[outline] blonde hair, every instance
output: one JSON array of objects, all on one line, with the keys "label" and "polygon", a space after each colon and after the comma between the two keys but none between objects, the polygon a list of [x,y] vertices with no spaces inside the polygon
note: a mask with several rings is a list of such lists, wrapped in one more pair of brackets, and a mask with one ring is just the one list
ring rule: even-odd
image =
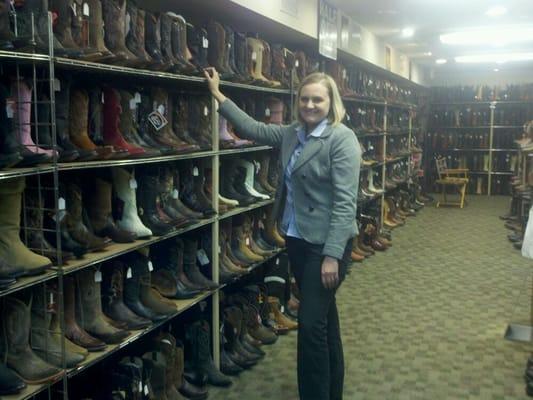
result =
[{"label": "blonde hair", "polygon": [[300,123],[304,124],[299,111],[299,106],[301,91],[304,86],[311,84],[320,83],[328,90],[330,101],[330,108],[327,119],[332,125],[336,125],[342,122],[346,113],[337,85],[331,76],[327,74],[319,72],[315,72],[305,77],[301,82],[297,93],[296,102],[297,118]]}]

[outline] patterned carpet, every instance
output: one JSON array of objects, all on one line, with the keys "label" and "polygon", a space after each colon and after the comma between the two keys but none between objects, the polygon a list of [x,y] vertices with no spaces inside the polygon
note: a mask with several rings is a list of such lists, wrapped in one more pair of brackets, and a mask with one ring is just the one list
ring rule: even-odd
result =
[{"label": "patterned carpet", "polygon": [[[427,207],[394,232],[394,246],[388,251],[355,266],[339,291],[338,298],[346,359],[345,400],[389,400],[492,399],[527,399],[524,390],[523,371],[532,345],[508,341],[503,338],[508,322],[527,323],[532,282],[532,263],[521,257],[506,239],[507,232],[498,216],[507,212],[508,197],[470,197],[470,204],[464,209]],[[297,400],[295,364],[296,333],[292,333],[268,348],[265,360],[236,379],[231,390],[210,389],[210,399],[241,400],[278,399]]]}]

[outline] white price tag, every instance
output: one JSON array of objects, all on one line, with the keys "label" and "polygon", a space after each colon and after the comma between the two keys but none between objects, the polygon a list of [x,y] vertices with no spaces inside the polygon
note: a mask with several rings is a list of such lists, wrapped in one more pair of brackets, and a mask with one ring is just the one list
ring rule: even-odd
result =
[{"label": "white price tag", "polygon": [[208,107],[206,106],[204,106],[204,116],[208,116],[209,112]]},{"label": "white price tag", "polygon": [[250,244],[250,239],[248,238],[246,238],[245,242],[248,247]]},{"label": "white price tag", "polygon": [[153,270],[154,270],[152,261],[148,261],[148,268],[151,273]]},{"label": "white price tag", "polygon": [[347,75],[347,72],[344,68],[342,74],[343,79],[346,79]]},{"label": "white price tag", "polygon": [[165,113],[165,106],[162,104],[161,104],[157,107],[157,111],[162,115],[166,114]]},{"label": "white price tag", "polygon": [[129,181],[129,185],[131,189],[137,189],[138,185],[137,186],[137,181],[133,178],[132,177]]},{"label": "white price tag", "polygon": [[12,119],[14,116],[14,112],[13,101],[9,100],[8,100],[6,104],[6,111],[7,117],[8,119]]},{"label": "white price tag", "polygon": [[88,3],[84,3],[83,6],[83,15],[86,16],[90,16],[90,11]]},{"label": "white price tag", "polygon": [[228,49],[231,49],[231,43],[228,42],[227,46],[228,44]]},{"label": "white price tag", "polygon": [[138,386],[138,392],[141,393],[143,392],[143,386],[142,381],[139,381]]},{"label": "white price tag", "polygon": [[147,396],[148,396],[149,392],[149,389],[147,385],[144,385],[144,395]]},{"label": "white price tag", "polygon": [[126,275],[126,279],[131,279],[132,277],[132,271],[131,267],[128,267]]},{"label": "white price tag", "polygon": [[202,37],[202,42],[203,48],[207,49],[209,46],[209,42],[207,38],[206,37]]},{"label": "white price tag", "polygon": [[276,260],[276,263],[274,264],[279,265],[280,264],[280,260],[278,257]]},{"label": "white price tag", "polygon": [[95,271],[94,277],[94,281],[97,283],[102,282],[102,274],[100,270],[96,270],[98,271]]},{"label": "white price tag", "polygon": [[271,113],[269,108],[266,108],[265,111],[265,115],[266,117],[270,117]]},{"label": "white price tag", "polygon": [[137,103],[133,97],[131,100],[130,98],[129,104],[130,110],[135,110],[137,107]]},{"label": "white price tag", "polygon": [[54,296],[53,292],[50,292],[49,303],[51,305],[55,304],[54,303]]},{"label": "white price tag", "polygon": [[77,14],[76,3],[72,3],[71,6],[72,12],[73,10],[73,15],[76,16],[77,16]]},{"label": "white price tag", "polygon": [[197,252],[197,258],[201,265],[204,266],[208,264],[210,262],[208,257],[204,249],[199,249]]},{"label": "white price tag", "polygon": [[198,167],[195,166],[193,169],[192,174],[193,172],[193,176],[199,176],[199,172]]},{"label": "white price tag", "polygon": [[257,53],[254,51],[253,53],[252,51],[251,57],[252,61],[256,61],[257,57]]},{"label": "white price tag", "polygon": [[104,94],[102,91],[101,99],[101,103],[104,104],[105,104],[105,101]]},{"label": "white price tag", "polygon": [[176,189],[174,189],[172,193],[172,198],[174,199],[178,199],[179,197],[179,191]]},{"label": "white price tag", "polygon": [[141,101],[141,94],[138,92],[136,92],[134,96],[135,101],[138,103],[142,102]]},{"label": "white price tag", "polygon": [[57,78],[55,78],[54,81],[54,91],[58,92],[61,91],[61,83],[59,79]]},{"label": "white price tag", "polygon": [[66,208],[66,202],[64,198],[60,197],[58,200],[58,210],[65,210]]},{"label": "white price tag", "polygon": [[298,68],[299,66],[299,60],[296,60],[295,63],[295,67]]},{"label": "white price tag", "polygon": [[264,230],[265,228],[264,224],[262,220],[261,219],[258,223],[259,228]]}]

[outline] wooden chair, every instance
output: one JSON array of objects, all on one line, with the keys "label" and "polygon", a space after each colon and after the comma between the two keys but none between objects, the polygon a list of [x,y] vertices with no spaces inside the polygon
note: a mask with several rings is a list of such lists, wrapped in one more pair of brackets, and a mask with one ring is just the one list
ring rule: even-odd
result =
[{"label": "wooden chair", "polygon": [[[446,158],[442,157],[436,157],[435,159],[438,176],[436,183],[440,184],[442,188],[442,200],[436,203],[436,207],[445,206],[458,206],[462,209],[465,204],[466,190],[469,180],[468,175],[469,169],[447,169]],[[460,196],[460,202],[447,201],[447,190],[450,186],[456,189]]]}]

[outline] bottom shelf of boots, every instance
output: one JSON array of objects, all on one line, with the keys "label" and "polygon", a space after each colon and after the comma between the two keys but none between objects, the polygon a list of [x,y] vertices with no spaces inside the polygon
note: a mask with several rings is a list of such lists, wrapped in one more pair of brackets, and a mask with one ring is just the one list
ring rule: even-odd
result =
[{"label": "bottom shelf of boots", "polygon": [[177,308],[177,312],[172,315],[168,318],[160,322],[156,323],[145,329],[134,332],[128,336],[126,340],[118,344],[110,345],[103,351],[89,353],[88,357],[80,364],[76,367],[69,370],[67,374],[69,378],[76,375],[99,362],[105,358],[134,342],[140,338],[151,332],[175,317],[202,301],[208,298],[219,289],[209,291],[206,291],[191,299],[183,300],[172,300],[175,304]]}]

